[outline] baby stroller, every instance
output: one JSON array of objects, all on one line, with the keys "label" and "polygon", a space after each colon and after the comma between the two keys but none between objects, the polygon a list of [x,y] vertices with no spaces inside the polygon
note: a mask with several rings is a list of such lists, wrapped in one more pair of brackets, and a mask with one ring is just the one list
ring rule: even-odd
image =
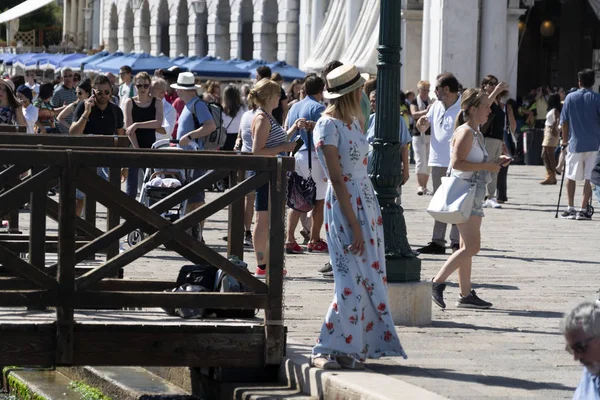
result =
[{"label": "baby stroller", "polygon": [[[138,201],[148,207],[161,200],[167,197],[184,185],[191,181],[191,171],[183,169],[156,169],[150,167],[145,170],[142,187],[139,196]],[[183,216],[187,205],[187,199],[181,203],[163,213],[162,216],[172,222]],[[152,145],[152,149],[156,149],[168,151],[180,151],[184,150],[177,146],[178,140],[162,139],[157,141]],[[129,246],[134,246],[144,240],[145,235],[140,229],[136,229],[128,234],[127,239]]]}]

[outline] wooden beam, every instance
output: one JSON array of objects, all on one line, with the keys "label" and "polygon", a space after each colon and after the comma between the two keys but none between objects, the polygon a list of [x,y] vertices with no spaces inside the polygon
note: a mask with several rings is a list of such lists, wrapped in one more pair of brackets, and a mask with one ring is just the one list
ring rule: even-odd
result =
[{"label": "wooden beam", "polygon": [[[31,242],[27,240],[8,240],[0,242],[4,247],[8,249],[14,253],[28,253],[30,250],[30,246]],[[42,244],[37,246],[34,248],[36,251],[48,253],[58,253],[58,242],[54,241],[50,241],[46,242],[42,242]],[[88,241],[75,241],[75,249],[80,248],[90,242]],[[45,270],[45,258],[43,263],[31,264],[37,266],[42,265]],[[56,274],[54,269],[49,269],[49,271],[53,271],[52,275]],[[29,253],[30,255],[35,253]]]},{"label": "wooden beam", "polygon": [[55,355],[55,328],[52,324],[24,323],[22,324],[0,324],[0,353],[0,365],[37,366],[45,366],[49,367],[54,365]]},{"label": "wooden beam", "polygon": [[[120,191],[121,177],[121,166],[113,166],[109,168],[108,175],[109,184],[119,189]],[[109,231],[116,227],[120,224],[120,215],[115,209],[107,208],[106,230]],[[116,237],[112,240],[107,242],[106,249],[106,259],[109,260],[115,257],[119,254],[119,237]],[[122,269],[117,272],[115,276],[122,277]],[[80,262],[76,254],[76,263]],[[94,253],[89,254],[91,257]]]},{"label": "wooden beam", "polygon": [[60,305],[56,309],[56,359],[58,364],[69,364],[73,363],[74,347],[73,329],[74,325],[74,294],[75,276],[74,272],[75,266],[75,234],[76,218],[75,209],[76,205],[75,182],[78,169],[68,164],[61,169],[60,182],[59,227],[59,245],[57,278],[59,286],[58,293]]},{"label": "wooden beam", "polygon": [[34,191],[43,189],[47,191],[46,187],[48,180],[55,178],[58,174],[58,169],[47,168],[22,181],[10,189],[0,194],[0,215],[8,211],[19,207],[29,200],[29,195]]},{"label": "wooden beam", "polygon": [[[252,190],[268,181],[268,175],[264,173],[259,173],[236,186],[214,201],[207,203],[173,223],[166,220],[157,214],[124,195],[118,195],[109,202],[122,202],[130,211],[138,213],[139,217],[145,218],[147,222],[156,226],[159,230],[134,247],[121,254],[92,271],[78,278],[76,282],[77,290],[84,290],[93,283],[99,281],[164,243],[172,239],[177,239],[178,242],[202,257],[212,251],[198,242],[185,232],[185,230],[214,214],[232,201],[245,195]],[[263,283],[255,279],[247,272],[242,270],[219,255],[226,262],[220,261],[219,266],[232,276],[260,293],[266,289]],[[90,191],[102,202],[102,194],[95,185],[90,185],[86,182],[80,183]]]},{"label": "wooden beam", "polygon": [[[78,216],[75,216],[75,222],[77,230],[78,230],[90,238],[96,238],[102,235],[104,232],[99,229],[87,221],[83,219]],[[59,221],[59,203],[51,198],[47,198],[46,215],[53,220],[57,222]],[[73,210],[74,216],[75,214],[75,210]]]},{"label": "wooden beam", "polygon": [[42,149],[46,146],[57,146],[62,148],[69,147],[105,147],[109,148],[116,147],[128,147],[130,143],[129,138],[125,136],[119,136],[115,137],[106,135],[42,135],[20,134],[13,133],[11,134],[4,134],[0,135],[0,145],[7,146],[18,146],[20,145],[35,146]]},{"label": "wooden beam", "polygon": [[14,165],[10,165],[9,167],[5,169],[0,172],[0,186],[7,184],[7,183],[16,180],[14,179],[19,179],[20,175],[27,171],[31,167],[22,165],[18,166]]},{"label": "wooden beam", "polygon": [[57,281],[34,266],[25,261],[10,251],[0,242],[0,261],[5,268],[20,276],[22,276],[29,279],[40,287],[51,290],[57,290]]},{"label": "wooden beam", "polygon": [[[43,188],[38,188],[33,190],[30,196],[30,233],[28,247],[29,261],[32,265],[41,270],[45,270],[46,239],[46,216],[47,190],[44,184]],[[36,174],[40,172],[40,167],[34,167],[31,173]]]},{"label": "wooden beam", "polygon": [[[228,257],[232,256],[236,256],[241,260],[243,260],[244,254],[244,242],[245,228],[244,224],[245,216],[245,198],[241,198],[229,204],[228,217],[228,230],[227,253]],[[229,178],[229,182],[231,187],[235,186],[239,181],[243,181],[245,177],[245,171],[231,171]]]},{"label": "wooden beam", "polygon": [[280,168],[275,172],[271,173],[269,192],[269,244],[268,248],[269,256],[267,269],[266,282],[269,288],[269,305],[265,312],[265,360],[267,364],[280,364],[283,358],[285,348],[285,333],[283,323],[283,273],[284,265],[285,207],[285,199],[287,187],[287,181],[284,169]]}]

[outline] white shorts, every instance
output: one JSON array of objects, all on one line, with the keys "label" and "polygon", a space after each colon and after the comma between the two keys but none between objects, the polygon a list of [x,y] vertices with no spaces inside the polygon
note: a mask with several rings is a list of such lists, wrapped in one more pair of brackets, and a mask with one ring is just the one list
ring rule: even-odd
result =
[{"label": "white shorts", "polygon": [[428,162],[430,150],[430,135],[421,134],[421,135],[412,137],[413,152],[414,156],[415,164],[415,174],[430,175],[430,169],[428,165]]},{"label": "white shorts", "polygon": [[[327,188],[327,178],[315,152],[311,152],[312,158],[312,177],[316,185],[316,200],[324,200]],[[296,163],[295,164],[295,171],[304,178],[309,177],[308,158],[308,151],[298,151],[295,156]]]},{"label": "white shorts", "polygon": [[575,153],[567,152],[566,161],[566,178],[573,181],[590,180],[593,169],[596,161],[597,151],[593,151],[591,152],[577,152]]}]

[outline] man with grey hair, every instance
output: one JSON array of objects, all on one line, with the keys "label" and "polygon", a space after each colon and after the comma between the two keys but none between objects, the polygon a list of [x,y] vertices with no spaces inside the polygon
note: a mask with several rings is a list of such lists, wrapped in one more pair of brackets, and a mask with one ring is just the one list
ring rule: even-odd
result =
[{"label": "man with grey hair", "polygon": [[[73,103],[77,100],[76,90],[74,86],[73,77],[74,74],[71,68],[65,67],[61,72],[63,80],[62,84],[57,88],[55,90],[50,102],[54,108],[57,109]],[[69,128],[71,125],[73,120],[73,116],[72,114],[65,118],[67,126],[62,126],[61,124],[57,124],[60,133],[67,134],[69,133]]]},{"label": "man with grey hair", "polygon": [[567,343],[566,350],[573,355],[574,360],[578,361],[585,366],[584,374],[577,388],[573,398],[575,400],[595,400],[600,399],[600,301],[594,302],[584,302],[578,305],[567,314],[563,322],[563,332]]}]

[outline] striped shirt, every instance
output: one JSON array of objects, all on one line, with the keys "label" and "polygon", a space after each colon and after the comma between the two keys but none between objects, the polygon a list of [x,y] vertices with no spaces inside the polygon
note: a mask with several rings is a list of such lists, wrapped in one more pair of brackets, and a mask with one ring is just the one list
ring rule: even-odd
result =
[{"label": "striped shirt", "polygon": [[287,142],[287,133],[277,121],[271,116],[263,110],[259,109],[258,111],[264,114],[269,120],[271,124],[271,128],[266,142],[264,147],[269,148],[276,147],[282,144]]},{"label": "striped shirt", "polygon": [[[76,90],[75,87],[67,88],[63,85],[60,85],[54,92],[53,97],[52,95],[51,103],[54,108],[59,108],[65,105],[69,105],[77,100]],[[57,125],[61,133],[69,134],[69,128],[65,127],[58,123]],[[65,120],[69,125],[72,123],[73,115],[74,114],[70,114]]]}]

